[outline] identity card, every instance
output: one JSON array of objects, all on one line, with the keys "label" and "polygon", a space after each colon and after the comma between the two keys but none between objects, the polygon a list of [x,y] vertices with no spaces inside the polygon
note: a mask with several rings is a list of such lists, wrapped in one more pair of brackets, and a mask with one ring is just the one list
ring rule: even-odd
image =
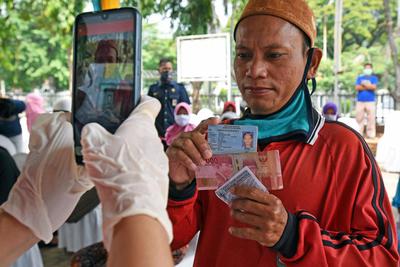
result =
[{"label": "identity card", "polygon": [[256,152],[257,150],[258,126],[240,125],[210,125],[208,128],[208,142],[212,150],[213,154],[229,154],[233,153]]}]

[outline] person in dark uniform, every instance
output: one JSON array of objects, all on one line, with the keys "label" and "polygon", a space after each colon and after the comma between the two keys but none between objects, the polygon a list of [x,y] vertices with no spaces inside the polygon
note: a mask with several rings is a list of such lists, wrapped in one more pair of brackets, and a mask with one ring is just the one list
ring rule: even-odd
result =
[{"label": "person in dark uniform", "polygon": [[173,66],[171,60],[166,58],[162,58],[159,63],[160,80],[156,83],[150,86],[148,93],[149,96],[154,97],[160,101],[162,107],[156,119],[155,126],[156,124],[157,131],[160,137],[164,143],[164,138],[166,130],[170,125],[174,124],[174,110],[177,104],[184,102],[190,104],[190,102],[186,89],[183,84],[176,82],[172,80],[172,76]]},{"label": "person in dark uniform", "polygon": [[0,148],[0,205],[4,203],[8,198],[9,193],[12,187],[16,181],[20,173],[16,164],[14,160],[7,150],[5,148],[1,147]]}]

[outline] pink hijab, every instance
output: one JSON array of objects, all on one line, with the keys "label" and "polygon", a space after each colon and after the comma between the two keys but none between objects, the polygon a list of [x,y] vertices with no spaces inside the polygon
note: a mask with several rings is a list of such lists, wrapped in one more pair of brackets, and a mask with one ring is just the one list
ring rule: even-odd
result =
[{"label": "pink hijab", "polygon": [[27,125],[28,131],[31,131],[32,126],[35,121],[40,114],[45,113],[44,107],[44,101],[43,97],[38,94],[34,93],[31,93],[26,96],[26,111]]},{"label": "pink hijab", "polygon": [[[175,121],[175,123],[167,128],[165,138],[166,142],[168,146],[173,142],[173,140],[177,138],[180,133],[185,132],[192,131],[195,127],[195,125],[191,124],[190,123],[185,126],[182,126],[178,125]],[[187,111],[188,115],[191,115],[191,110],[190,105],[184,102],[180,102],[175,108],[174,112],[174,116],[176,115],[180,108],[184,108]]]}]

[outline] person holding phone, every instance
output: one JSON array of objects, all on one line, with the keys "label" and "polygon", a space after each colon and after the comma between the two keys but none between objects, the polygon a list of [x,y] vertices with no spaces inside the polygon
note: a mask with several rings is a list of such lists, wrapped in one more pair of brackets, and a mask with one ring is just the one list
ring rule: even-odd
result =
[{"label": "person holding phone", "polygon": [[97,123],[87,124],[82,131],[82,143],[85,166],[80,166],[75,163],[72,130],[72,126],[68,120],[69,114],[63,113],[46,114],[40,117],[33,127],[30,139],[30,152],[23,170],[7,201],[0,208],[0,267],[7,266],[26,250],[41,239],[47,242],[51,240],[52,234],[65,221],[82,194],[94,184],[97,188],[102,205],[104,222],[103,229],[105,246],[109,252],[108,266],[172,266],[171,252],[168,244],[172,237],[172,227],[166,211],[168,187],[168,162],[154,126],[155,118],[160,109],[159,101],[143,95],[141,102],[113,136]]}]

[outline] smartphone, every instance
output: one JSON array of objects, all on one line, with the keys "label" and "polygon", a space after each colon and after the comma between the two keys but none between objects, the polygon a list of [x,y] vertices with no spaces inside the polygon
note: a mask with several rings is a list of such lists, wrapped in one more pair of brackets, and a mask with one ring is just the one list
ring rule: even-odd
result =
[{"label": "smartphone", "polygon": [[111,133],[114,133],[121,123],[125,120],[140,101],[141,81],[141,15],[135,8],[121,8],[97,12],[80,13],[75,20],[74,27],[73,72],[73,89],[72,120],[74,132],[75,158],[78,164],[82,164],[82,157],[80,140],[82,127],[88,123],[97,122]]}]

